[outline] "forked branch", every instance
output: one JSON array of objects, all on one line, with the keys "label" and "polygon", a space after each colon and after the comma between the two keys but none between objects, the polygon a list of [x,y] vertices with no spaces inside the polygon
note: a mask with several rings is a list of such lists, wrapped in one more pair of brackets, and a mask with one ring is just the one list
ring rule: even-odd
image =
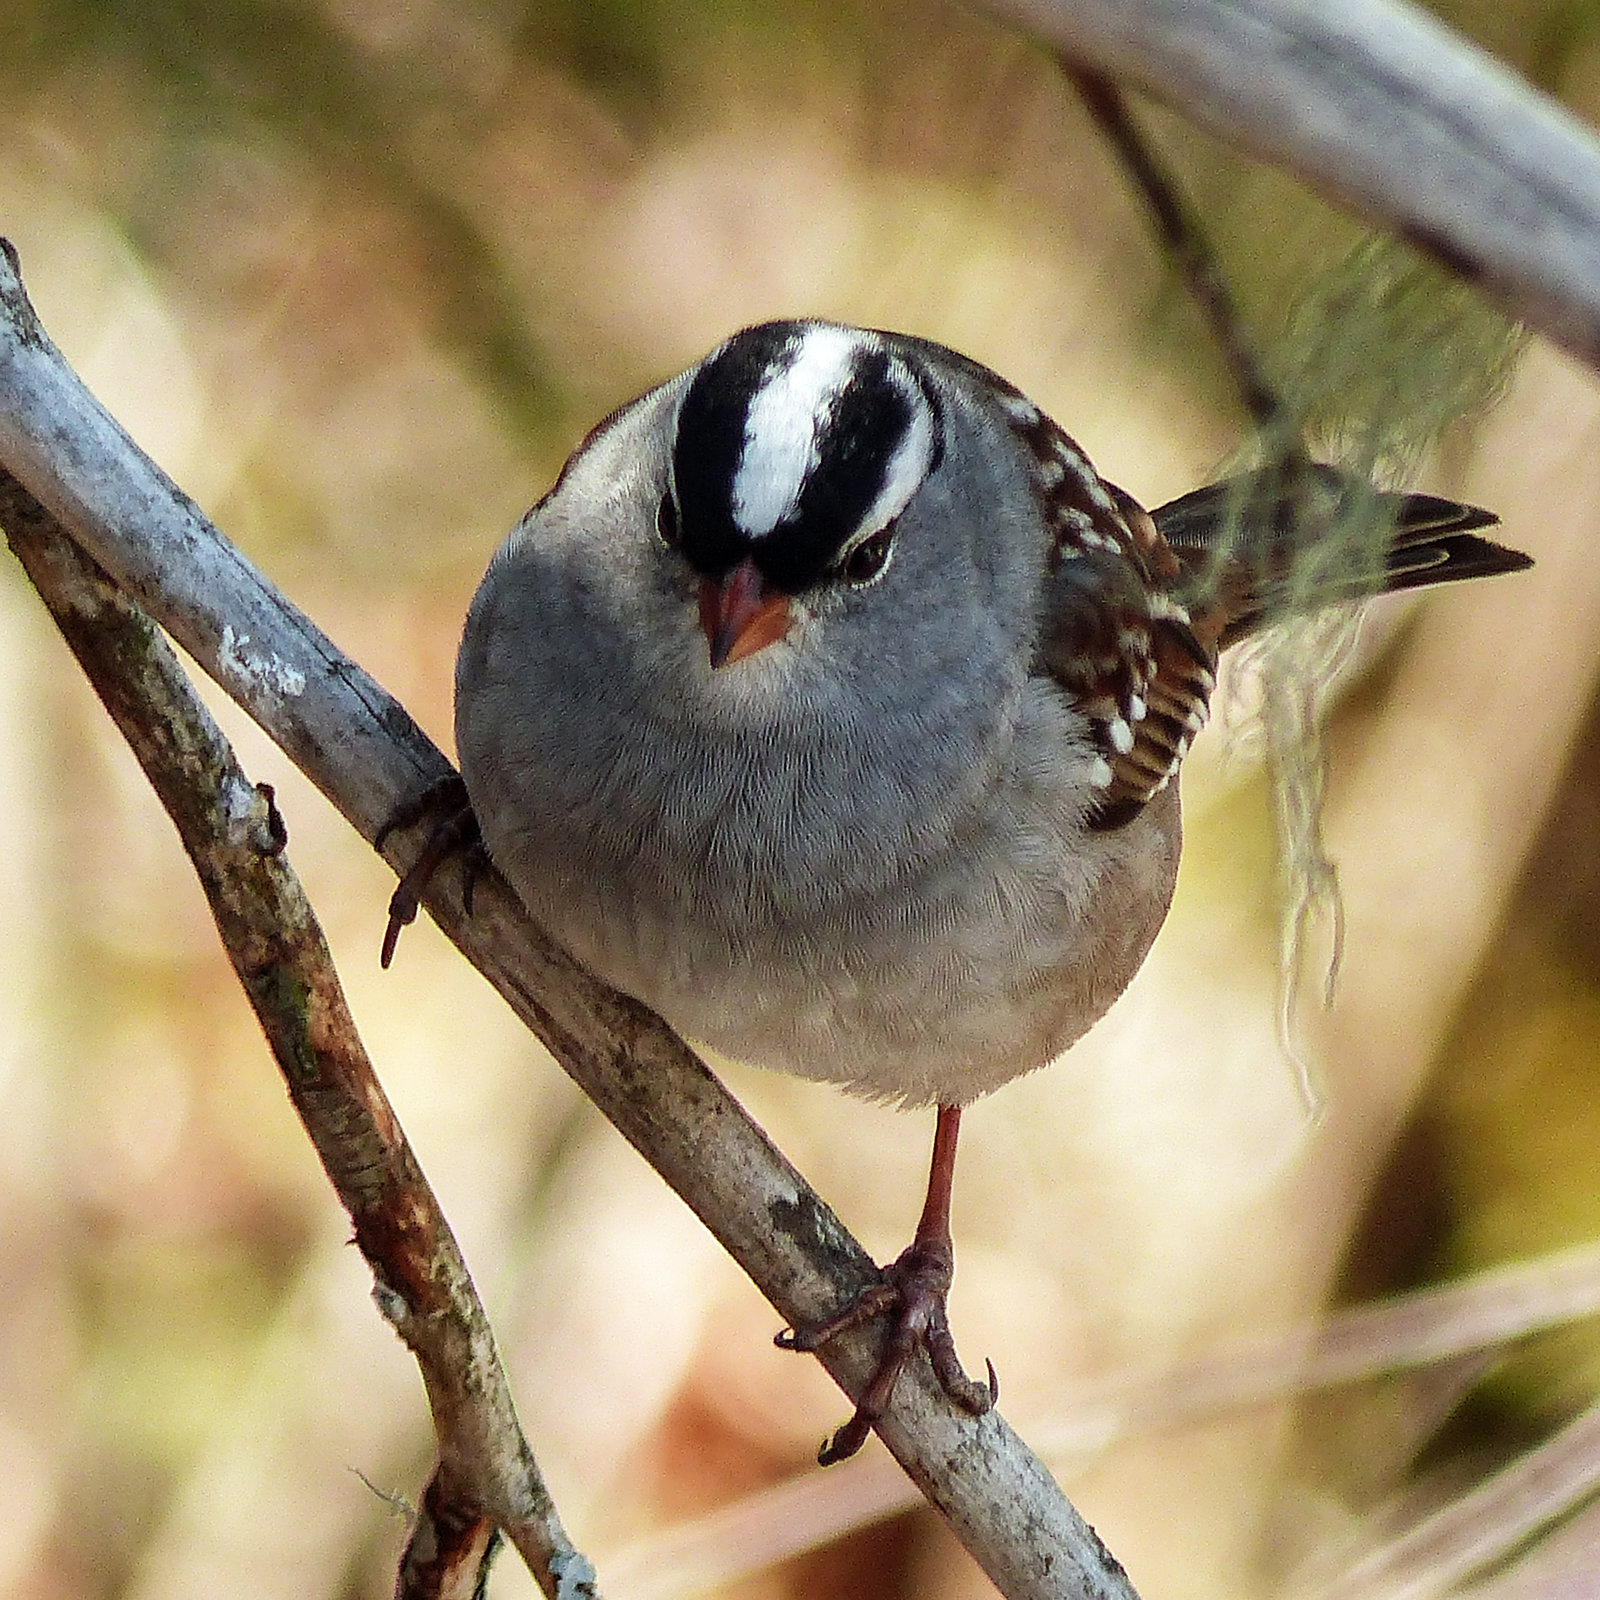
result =
[{"label": "forked branch", "polygon": [[[37,323],[8,246],[0,265],[0,460],[123,592],[172,635],[265,730],[370,842],[405,800],[450,768],[400,705],[327,639],[227,542],[86,391]],[[567,1072],[695,1211],[791,1326],[819,1320],[878,1275],[867,1254],[688,1047],[647,1009],[599,983],[534,928],[509,890],[492,873],[477,884],[472,918],[462,912],[459,871],[449,865],[435,876],[425,901],[439,925],[543,1040]],[[911,1477],[1009,1600],[1059,1600],[1063,1595],[1133,1600],[1126,1577],[1041,1464],[995,1412],[977,1419],[953,1411],[930,1373],[914,1369],[903,1377],[879,1432]],[[876,1329],[842,1335],[820,1357],[852,1399],[876,1370]],[[409,863],[419,841],[401,834],[386,849],[392,863]]]}]

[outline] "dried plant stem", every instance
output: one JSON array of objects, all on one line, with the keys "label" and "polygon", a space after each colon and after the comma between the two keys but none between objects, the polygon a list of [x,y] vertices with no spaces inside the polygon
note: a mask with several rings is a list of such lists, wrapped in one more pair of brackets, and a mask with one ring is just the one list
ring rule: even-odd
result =
[{"label": "dried plant stem", "polygon": [[[1031,1435],[1066,1478],[1126,1439],[1397,1372],[1445,1369],[1452,1398],[1511,1342],[1569,1321],[1600,1316],[1600,1244],[1590,1244],[1478,1272],[1461,1280],[1333,1313],[1326,1320],[1228,1344],[1158,1373],[1112,1372],[1036,1404]],[[639,1541],[619,1553],[608,1570],[615,1600],[672,1600],[739,1579],[908,1509],[910,1486],[890,1480],[881,1457],[863,1457],[828,1475],[801,1474]]]},{"label": "dried plant stem", "polygon": [[[1367,1551],[1331,1582],[1301,1591],[1298,1600],[1436,1600],[1457,1592],[1459,1585],[1505,1558],[1531,1536],[1590,1501],[1600,1492],[1600,1406],[1593,1406],[1537,1448],[1527,1452],[1473,1490],[1452,1501],[1399,1536]],[[1561,1590],[1572,1595],[1595,1592],[1588,1585],[1582,1590]]]}]

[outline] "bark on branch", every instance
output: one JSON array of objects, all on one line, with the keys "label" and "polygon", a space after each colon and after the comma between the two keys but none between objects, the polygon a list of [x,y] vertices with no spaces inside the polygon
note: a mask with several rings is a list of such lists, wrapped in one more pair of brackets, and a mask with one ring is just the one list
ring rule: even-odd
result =
[{"label": "bark on branch", "polygon": [[376,1304],[418,1359],[435,1423],[440,1458],[407,1553],[397,1593],[405,1600],[474,1593],[496,1528],[513,1540],[547,1595],[580,1600],[585,1591],[571,1580],[591,1569],[567,1538],[519,1424],[494,1337],[451,1230],[377,1080],[345,1001],[322,930],[283,852],[287,839],[269,786],[252,786],[159,630],[70,539],[15,478],[0,468],[0,527],[175,824],[202,884],[229,959],[260,1021],[293,1103],[354,1226],[355,1241],[374,1272]]},{"label": "bark on branch", "polygon": [[[1513,312],[1593,364],[1600,364],[1600,155],[1588,133],[1520,81],[1413,9],[1381,0],[986,0],[1088,66],[1143,86],[1237,144],[1293,169],[1327,192],[1395,228],[1495,293]],[[67,547],[36,544],[42,578],[94,596],[84,649],[123,639],[121,669],[153,655],[161,641],[117,589],[163,625],[267,731],[370,841],[388,816],[449,766],[400,706],[274,591],[86,394],[37,325],[10,255],[0,265],[0,460],[96,564],[69,581]],[[463,918],[454,868],[434,883],[428,908],[591,1096],[711,1228],[789,1322],[815,1320],[875,1273],[867,1256],[693,1055],[652,1014],[594,981],[528,924],[514,898],[493,878],[480,886],[476,918]],[[957,1417],[921,1372],[902,1389],[880,1432],[1007,1596],[1132,1595],[1119,1569],[1000,1418]],[[394,1238],[393,1182],[410,1182],[409,1170],[369,1164],[364,1131],[350,1147],[318,1139],[331,1175],[343,1183],[398,1322],[416,1321],[430,1293],[453,1305],[471,1288],[442,1224],[420,1244],[448,1266],[413,1277],[395,1266],[419,1240]],[[240,909],[241,977],[299,1068],[343,1058],[326,976],[294,978]],[[493,1438],[440,1443],[446,1499],[453,1471],[511,1533],[538,1510],[473,1478],[515,1428],[508,1395]],[[271,864],[269,813],[235,772],[189,820],[201,832],[230,817],[241,834],[232,846]],[[874,1364],[871,1331],[829,1349],[825,1363],[852,1397]],[[445,1376],[425,1371],[437,1414],[445,1388],[485,1354],[469,1344],[438,1352]],[[169,801],[182,828],[199,792],[183,762],[209,746],[168,750],[190,787]],[[351,1089],[378,1131],[390,1117],[375,1086]],[[12,535],[37,512],[13,494],[0,509]],[[408,864],[418,842],[401,834],[387,848],[391,863]],[[300,911],[280,904],[278,929],[304,929]],[[135,720],[148,735],[169,721],[146,708]],[[504,1482],[527,1481],[515,1451]]]}]

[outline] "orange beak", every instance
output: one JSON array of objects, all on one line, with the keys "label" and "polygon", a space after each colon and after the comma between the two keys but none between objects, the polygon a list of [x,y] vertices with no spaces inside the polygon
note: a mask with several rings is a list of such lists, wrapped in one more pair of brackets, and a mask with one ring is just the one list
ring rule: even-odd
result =
[{"label": "orange beak", "polygon": [[784,638],[794,620],[788,596],[770,587],[749,558],[734,567],[719,584],[703,581],[699,594],[700,621],[709,645],[711,665],[716,668],[735,663]]}]

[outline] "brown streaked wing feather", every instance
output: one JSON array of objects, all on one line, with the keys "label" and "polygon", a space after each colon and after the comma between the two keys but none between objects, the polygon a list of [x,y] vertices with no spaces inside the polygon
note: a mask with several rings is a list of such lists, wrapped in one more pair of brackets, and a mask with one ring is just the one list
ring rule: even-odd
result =
[{"label": "brown streaked wing feather", "polygon": [[1171,780],[1204,722],[1215,683],[1215,650],[1166,587],[1182,576],[1182,566],[1151,518],[1131,496],[1100,478],[1076,444],[1032,403],[1013,391],[1002,392],[1001,405],[1035,457],[1037,498],[1054,536],[1038,659],[1088,719],[1101,761],[1096,784],[1103,794],[1090,825],[1111,829],[1127,823]]}]

